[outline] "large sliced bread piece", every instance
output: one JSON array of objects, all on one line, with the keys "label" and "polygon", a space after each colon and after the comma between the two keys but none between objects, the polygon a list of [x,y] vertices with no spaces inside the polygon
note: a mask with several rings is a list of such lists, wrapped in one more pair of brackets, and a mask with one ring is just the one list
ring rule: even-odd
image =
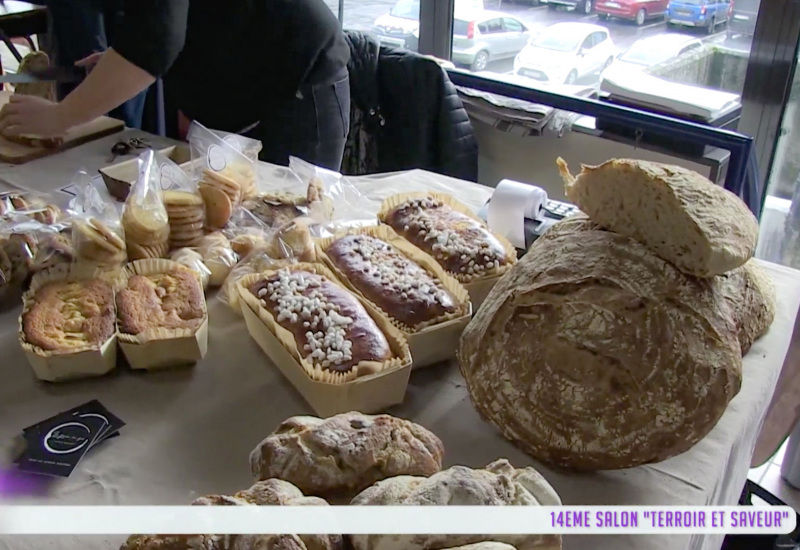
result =
[{"label": "large sliced bread piece", "polygon": [[617,233],[636,239],[663,259],[675,265],[684,273],[701,277],[720,275],[743,265],[754,253],[758,232],[758,223],[745,204],[735,195],[695,172],[681,167],[639,160],[615,159],[595,167],[583,166],[580,175],[571,175],[565,161],[559,157],[557,163],[565,184],[567,197],[596,223]]}]

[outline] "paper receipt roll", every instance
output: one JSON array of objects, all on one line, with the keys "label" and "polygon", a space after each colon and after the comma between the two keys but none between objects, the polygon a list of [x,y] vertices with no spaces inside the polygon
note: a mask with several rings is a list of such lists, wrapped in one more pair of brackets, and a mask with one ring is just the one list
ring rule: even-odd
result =
[{"label": "paper receipt roll", "polygon": [[526,249],[525,234],[525,219],[538,220],[543,219],[543,208],[547,200],[547,194],[544,189],[531,185],[509,180],[502,180],[497,186],[489,202],[487,220],[491,230],[504,236],[517,248]]}]

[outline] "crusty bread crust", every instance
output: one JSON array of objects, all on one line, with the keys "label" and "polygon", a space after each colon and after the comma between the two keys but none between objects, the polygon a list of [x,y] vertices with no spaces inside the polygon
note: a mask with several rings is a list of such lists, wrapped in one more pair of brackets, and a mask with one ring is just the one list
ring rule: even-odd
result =
[{"label": "crusty bread crust", "polygon": [[323,419],[308,416],[294,417],[286,420],[269,436],[256,446],[250,456],[251,471],[257,479],[279,478],[291,482],[306,494],[319,496],[335,502],[348,502],[357,493],[379,480],[400,475],[428,476],[440,471],[444,451],[442,443],[433,433],[412,422],[387,415],[369,416],[355,411]]}]

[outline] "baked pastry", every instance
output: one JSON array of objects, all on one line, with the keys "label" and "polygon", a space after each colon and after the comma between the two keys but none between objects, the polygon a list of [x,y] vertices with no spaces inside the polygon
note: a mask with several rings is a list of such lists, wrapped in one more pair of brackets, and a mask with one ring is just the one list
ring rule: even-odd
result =
[{"label": "baked pastry", "polygon": [[164,191],[163,196],[164,205],[169,222],[169,243],[170,249],[198,246],[203,238],[205,222],[205,206],[203,196],[187,191]]},{"label": "baked pastry", "polygon": [[37,245],[37,250],[32,262],[31,271],[34,274],[39,272],[61,264],[71,264],[75,259],[75,254],[70,233],[65,231],[61,233],[49,234],[40,236]]},{"label": "baked pastry", "polygon": [[310,220],[306,218],[297,218],[276,230],[266,241],[266,252],[275,259],[291,259],[302,262],[316,262],[316,250],[309,226]]},{"label": "baked pastry", "polygon": [[72,222],[72,230],[73,246],[77,259],[91,263],[112,266],[126,262],[127,257],[125,241],[120,237],[118,233],[101,221],[95,218],[85,220],[77,219]]},{"label": "baked pastry", "polygon": [[406,330],[415,331],[435,323],[468,313],[468,305],[458,301],[439,279],[390,243],[369,234],[350,234],[337,238],[323,247],[326,257],[349,285],[378,307]]},{"label": "baked pastry", "polygon": [[242,198],[242,187],[240,183],[224,174],[212,170],[204,169],[197,189],[205,202],[206,214],[206,225],[210,230],[225,228],[235,208],[241,204]]},{"label": "baked pastry", "polygon": [[190,248],[180,248],[172,253],[170,259],[196,272],[199,277],[204,290],[209,286],[210,277],[211,273],[204,263],[202,255],[198,252]]},{"label": "baked pastry", "polygon": [[118,316],[119,332],[131,335],[138,335],[154,329],[182,329],[195,330],[204,322],[206,315],[204,293],[198,276],[193,270],[181,266],[175,265],[168,271],[151,275],[132,275],[128,280],[127,287],[119,291],[116,297]]},{"label": "baked pastry", "polygon": [[[490,464],[484,469],[473,469],[461,466],[455,466],[427,477],[399,476],[380,481],[352,499],[351,505],[428,505],[485,506],[489,505],[560,506],[561,502],[556,492],[542,476],[532,468],[516,469],[504,458]],[[509,544],[519,550],[561,550],[561,537],[557,535],[420,535],[356,535],[349,537],[355,550],[427,550],[435,548],[449,548],[486,541],[495,541]]]},{"label": "baked pastry", "polygon": [[[56,100],[54,83],[51,81],[38,81],[40,82],[21,83],[14,85],[14,94],[27,95],[38,97],[52,101]],[[50,59],[48,53],[41,51],[32,51],[23,57],[17,69],[18,74],[28,74],[32,72],[40,72],[50,68]]]},{"label": "baked pastry", "polygon": [[513,546],[505,543],[493,541],[484,541],[461,546],[455,548],[445,549],[448,550],[518,550]]},{"label": "baked pastry", "polygon": [[242,205],[256,217],[269,227],[277,227],[286,225],[296,218],[306,215],[305,208],[307,205],[307,198],[297,195],[293,195],[286,193],[266,193],[255,196]]},{"label": "baked pastry", "polygon": [[[129,538],[120,550],[222,550],[343,550],[342,535],[137,535]],[[307,506],[326,506],[327,502],[319,498],[304,496],[296,487],[282,480],[270,479],[258,483],[247,490],[238,492],[235,496],[213,495],[198,498],[191,504],[213,506],[282,505]]]},{"label": "baked pastry", "polygon": [[741,266],[752,257],[757,243],[758,222],[744,203],[735,195],[695,172],[681,167],[639,160],[615,159],[595,167],[584,166],[577,177],[570,175],[566,162],[559,158],[558,166],[565,183],[567,197],[593,220],[608,229],[639,241],[660,257],[673,264],[685,273],[701,277],[720,275]]},{"label": "baked pastry", "polygon": [[444,451],[441,440],[419,424],[387,415],[366,415],[356,412],[349,412],[324,419],[308,416],[300,416],[287,419],[270,435],[257,445],[250,456],[251,471],[258,480],[277,478],[290,482],[306,494],[320,496],[332,502],[346,502],[362,490],[376,482],[389,477],[410,475],[429,476],[440,470]]},{"label": "baked pastry", "polygon": [[523,450],[544,463],[568,469],[597,470],[626,468],[667,459],[685,451],[710,432],[741,385],[741,354],[731,313],[715,279],[702,279],[686,275],[635,240],[607,231],[594,230],[558,235],[557,225],[534,243],[525,257],[500,280],[464,331],[458,356],[472,401],[480,414]]},{"label": "baked pastry", "polygon": [[410,194],[388,199],[379,215],[381,222],[391,226],[398,234],[430,255],[448,272],[461,282],[468,283],[477,279],[499,275],[516,261],[516,254],[512,247],[490,231],[484,222],[455,207],[456,202],[446,196],[434,194]]},{"label": "baked pastry", "polygon": [[261,278],[249,286],[249,292],[259,300],[260,306],[270,313],[279,326],[291,333],[301,357],[315,370],[320,369],[336,375],[358,374],[381,371],[385,362],[394,356],[386,337],[356,297],[326,277],[312,271],[282,269]]},{"label": "baked pastry", "polygon": [[164,204],[159,203],[157,208],[145,208],[130,201],[136,196],[132,193],[128,198],[121,221],[125,236],[127,255],[130,260],[165,258],[169,248],[170,224]]},{"label": "baked pastry", "polygon": [[22,313],[21,322],[24,341],[46,352],[71,353],[79,351],[98,348],[115,334],[114,294],[111,286],[100,278],[85,281],[63,282],[54,282],[46,284],[37,290],[32,300],[32,304]]},{"label": "baked pastry", "polygon": [[724,275],[719,276],[723,295],[728,302],[737,331],[742,354],[745,355],[756,340],[765,334],[774,320],[776,312],[776,292],[773,282],[760,266],[754,260],[750,260],[742,266]]}]

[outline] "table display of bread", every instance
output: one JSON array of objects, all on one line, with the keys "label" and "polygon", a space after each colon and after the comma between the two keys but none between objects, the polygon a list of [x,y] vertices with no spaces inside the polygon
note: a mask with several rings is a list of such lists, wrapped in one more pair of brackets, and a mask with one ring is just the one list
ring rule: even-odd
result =
[{"label": "table display of bread", "polygon": [[462,335],[459,359],[472,401],[482,416],[496,426],[504,436],[533,457],[555,467],[582,470],[618,469],[664,460],[687,450],[710,432],[742,386],[742,356],[753,340],[766,332],[774,317],[774,291],[751,257],[756,245],[757,221],[737,197],[696,174],[678,168],[642,161],[614,160],[571,177],[564,162],[558,160],[569,195],[586,214],[560,222],[534,243],[526,255],[499,281]]},{"label": "table display of bread", "polygon": [[[252,472],[257,481],[250,489],[230,495],[212,495],[196,499],[192,505],[242,506],[253,505],[416,505],[561,506],[561,500],[549,483],[532,467],[517,469],[505,459],[496,460],[481,470],[460,466],[442,469],[444,446],[437,436],[419,424],[389,415],[368,415],[352,411],[325,419],[308,416],[291,417],[283,422],[252,451],[250,458]],[[120,550],[190,550],[197,548],[212,550],[247,550],[261,548],[323,550],[337,550],[346,546],[358,550],[430,550],[441,549],[488,550],[561,550],[560,535],[419,535],[403,536],[377,535],[338,536],[333,535],[133,535],[125,542]]]}]

